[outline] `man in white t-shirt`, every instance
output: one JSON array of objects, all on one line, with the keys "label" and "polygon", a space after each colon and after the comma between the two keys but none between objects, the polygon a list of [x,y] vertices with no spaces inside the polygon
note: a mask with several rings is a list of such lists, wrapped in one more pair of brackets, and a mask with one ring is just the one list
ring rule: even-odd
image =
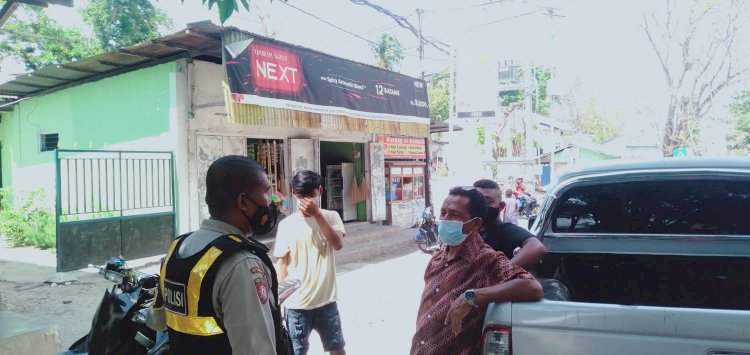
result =
[{"label": "man in white t-shirt", "polygon": [[343,223],[337,212],[319,208],[315,199],[322,194],[323,178],[317,173],[306,169],[297,173],[292,180],[292,190],[299,203],[298,212],[291,214],[279,223],[273,255],[277,258],[277,266],[279,282],[289,278],[301,280],[301,287],[285,301],[287,325],[296,355],[305,355],[309,348],[309,337],[313,329],[321,336],[324,350],[336,355],[345,354],[341,322],[336,302],[337,294],[335,262],[334,252],[341,249],[345,232]]}]

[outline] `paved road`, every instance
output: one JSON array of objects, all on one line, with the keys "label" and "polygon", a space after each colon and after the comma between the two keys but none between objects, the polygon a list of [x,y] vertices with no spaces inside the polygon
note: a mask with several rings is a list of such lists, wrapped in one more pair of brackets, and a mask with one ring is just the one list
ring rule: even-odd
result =
[{"label": "paved road", "polygon": [[[339,294],[339,307],[342,318],[347,354],[403,354],[408,353],[415,328],[417,311],[423,286],[423,274],[430,256],[419,252],[414,252],[407,255],[383,261],[375,261],[365,265],[349,264],[339,268],[340,274],[338,278]],[[312,335],[310,355],[324,354],[318,336]]]}]

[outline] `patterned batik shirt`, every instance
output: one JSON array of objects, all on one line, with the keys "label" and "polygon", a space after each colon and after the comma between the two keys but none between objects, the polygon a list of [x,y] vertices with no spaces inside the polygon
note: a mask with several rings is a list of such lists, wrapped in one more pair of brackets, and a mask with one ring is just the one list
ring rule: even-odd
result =
[{"label": "patterned batik shirt", "polygon": [[449,354],[479,354],[481,349],[481,333],[487,306],[474,307],[463,320],[461,332],[456,336],[452,331],[450,325],[444,325],[451,303],[467,290],[494,286],[513,279],[535,279],[531,275],[521,268],[511,263],[505,255],[492,249],[476,234],[472,234],[464,241],[462,248],[454,259],[448,261],[448,248],[441,249],[432,257],[425,271],[425,284],[417,317],[416,332],[412,340],[411,355]]}]

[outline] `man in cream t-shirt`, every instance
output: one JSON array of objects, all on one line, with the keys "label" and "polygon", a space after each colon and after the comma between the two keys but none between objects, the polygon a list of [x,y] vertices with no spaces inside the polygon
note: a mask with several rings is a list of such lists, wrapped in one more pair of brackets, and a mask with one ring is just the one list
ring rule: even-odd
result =
[{"label": "man in cream t-shirt", "polygon": [[274,254],[277,259],[278,279],[282,281],[288,278],[301,280],[301,287],[285,301],[287,325],[296,355],[306,354],[309,348],[309,337],[313,329],[321,336],[324,350],[336,355],[345,354],[341,323],[336,301],[337,294],[335,260],[334,252],[341,249],[345,232],[343,223],[337,212],[318,208],[316,200],[322,193],[323,178],[316,172],[305,170],[297,173],[292,180],[292,190],[299,203],[298,212],[292,214],[280,222],[277,233]]}]

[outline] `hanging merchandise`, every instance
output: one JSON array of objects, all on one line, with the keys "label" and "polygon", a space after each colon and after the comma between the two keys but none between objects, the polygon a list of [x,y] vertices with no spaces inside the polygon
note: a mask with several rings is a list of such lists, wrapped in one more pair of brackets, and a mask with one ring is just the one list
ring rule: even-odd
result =
[{"label": "hanging merchandise", "polygon": [[361,200],[359,198],[360,194],[360,190],[357,181],[356,177],[355,175],[352,179],[352,183],[350,189],[348,198],[351,203],[357,203]]},{"label": "hanging merchandise", "polygon": [[360,189],[362,192],[362,200],[368,200],[370,197],[370,190],[368,182],[364,176],[363,175],[360,185]]},{"label": "hanging merchandise", "polygon": [[[285,165],[284,152],[284,143],[279,143],[280,165],[281,177],[279,183],[279,190],[282,196],[287,196],[288,185],[287,185]],[[288,205],[287,199],[283,198],[282,201],[282,205],[285,209]]]},{"label": "hanging merchandise", "polygon": [[274,193],[276,197],[280,202],[284,200],[284,195],[279,192],[279,173],[280,175],[279,167],[279,163],[280,159],[278,151],[278,147],[275,140],[273,143],[273,154],[274,178]]}]

